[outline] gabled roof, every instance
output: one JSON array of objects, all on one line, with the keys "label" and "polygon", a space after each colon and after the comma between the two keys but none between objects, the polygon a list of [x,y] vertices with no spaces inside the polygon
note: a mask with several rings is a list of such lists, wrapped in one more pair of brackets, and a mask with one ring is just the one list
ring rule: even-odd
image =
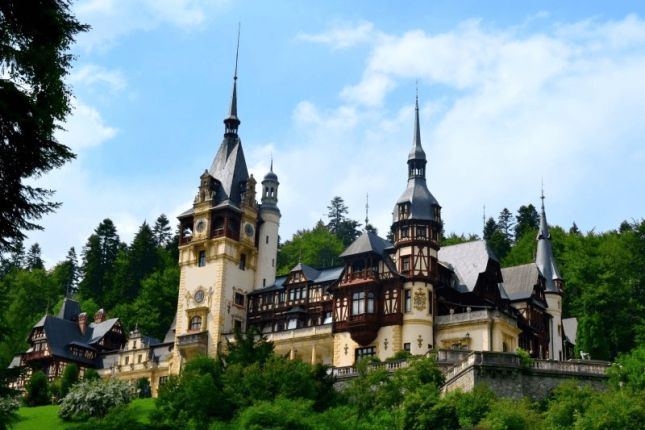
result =
[{"label": "gabled roof", "polygon": [[535,285],[539,283],[539,272],[537,266],[533,263],[529,263],[523,265],[515,266],[502,269],[502,274],[504,281],[504,287],[511,301],[530,299],[533,294]]},{"label": "gabled roof", "polygon": [[364,231],[342,254],[341,252],[340,257],[346,257],[366,253],[374,253],[380,256],[383,256],[385,250],[393,245],[390,242],[380,237],[376,234],[370,231]]},{"label": "gabled roof", "polygon": [[176,313],[171,324],[163,340],[164,343],[170,342],[174,342],[176,334],[175,335],[176,329]]},{"label": "gabled roof", "polygon": [[112,318],[97,324],[95,323],[90,323],[84,335],[83,340],[90,345],[98,343],[114,326],[118,322],[118,318]]},{"label": "gabled roof", "polygon": [[317,270],[313,268],[302,263],[298,263],[295,267],[290,270],[290,273],[299,272],[300,270],[309,281],[313,281],[319,276],[320,272]]},{"label": "gabled roof", "polygon": [[497,260],[493,252],[483,240],[479,240],[440,248],[438,255],[438,260],[455,273],[457,280],[457,284],[453,287],[462,292],[472,292],[476,285],[480,273],[486,272],[489,260]]}]

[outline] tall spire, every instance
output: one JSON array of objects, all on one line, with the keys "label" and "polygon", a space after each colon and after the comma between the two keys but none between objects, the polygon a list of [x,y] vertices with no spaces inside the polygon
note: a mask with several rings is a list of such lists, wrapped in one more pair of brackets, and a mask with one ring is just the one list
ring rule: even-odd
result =
[{"label": "tall spire", "polygon": [[415,119],[414,130],[413,143],[412,148],[409,154],[408,160],[418,159],[425,160],[426,156],[421,144],[420,128],[419,111],[418,86],[417,88],[416,94],[415,109]]},{"label": "tall spire", "polygon": [[545,197],[543,188],[542,186],[541,197],[542,202],[541,207],[539,230],[536,238],[537,242],[536,258],[535,262],[540,272],[546,281],[546,292],[559,292],[558,284],[562,279],[557,267],[553,253],[551,243],[551,238],[546,217],[544,202]]},{"label": "tall spire", "polygon": [[238,33],[237,42],[235,63],[233,88],[231,100],[228,117],[224,120],[225,126],[225,133],[230,134],[237,135],[238,128],[240,123],[240,121],[237,115],[237,82],[239,51],[240,33],[240,29],[241,25],[238,23]]}]

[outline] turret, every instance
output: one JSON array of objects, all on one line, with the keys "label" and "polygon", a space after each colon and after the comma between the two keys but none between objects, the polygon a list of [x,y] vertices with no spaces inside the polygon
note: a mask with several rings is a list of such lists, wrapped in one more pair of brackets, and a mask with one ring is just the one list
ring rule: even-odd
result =
[{"label": "turret", "polygon": [[543,191],[541,197],[542,203],[541,208],[539,230],[536,238],[537,244],[535,263],[545,282],[545,296],[547,303],[547,312],[551,317],[549,331],[550,339],[549,358],[555,360],[564,360],[563,343],[562,308],[562,292],[563,280],[558,270],[552,249],[551,238],[546,217],[544,202],[544,195]]},{"label": "turret", "polygon": [[278,189],[279,183],[277,175],[273,171],[273,160],[271,160],[270,170],[265,176],[262,182],[262,194],[259,212],[258,255],[258,268],[256,274],[255,288],[257,289],[272,285],[275,281],[278,239],[279,226],[280,222],[281,214],[277,205],[278,201]]}]

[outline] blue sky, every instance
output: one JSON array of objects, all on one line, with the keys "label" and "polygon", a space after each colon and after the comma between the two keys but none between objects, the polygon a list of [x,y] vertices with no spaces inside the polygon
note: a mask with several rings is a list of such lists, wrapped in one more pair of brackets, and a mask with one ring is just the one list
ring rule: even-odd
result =
[{"label": "blue sky", "polygon": [[370,220],[384,236],[391,221],[391,209],[406,183],[406,156],[411,144],[415,83],[418,79],[421,109],[422,140],[428,156],[428,186],[442,205],[447,232],[481,232],[483,206],[495,217],[504,206],[514,211],[522,204],[539,204],[540,183],[544,181],[549,222],[568,227],[575,221],[583,231],[614,229],[623,219],[641,218],[645,211],[642,185],[645,181],[645,14],[641,2],[622,2],[411,2],[336,1],[320,2],[246,2],[183,0],[87,0],[74,3],[75,14],[94,29],[79,37],[74,49],[77,59],[68,79],[75,95],[74,110],[58,137],[79,155],[76,160],[40,180],[56,190],[63,207],[43,220],[44,232],[31,232],[29,242],[40,242],[48,266],[62,259],[71,245],[79,251],[102,218],[113,218],[123,240],[129,242],[143,220],[152,223],[161,212],[173,217],[190,206],[202,171],[209,166],[219,146],[232,83],[237,26],[241,22],[239,98],[240,133],[250,171],[259,179],[267,172],[271,153],[280,179],[281,237],[285,241],[298,229],[311,227],[326,214],[326,206],[335,194],[344,197],[353,218],[365,219],[365,195],[369,192]]}]

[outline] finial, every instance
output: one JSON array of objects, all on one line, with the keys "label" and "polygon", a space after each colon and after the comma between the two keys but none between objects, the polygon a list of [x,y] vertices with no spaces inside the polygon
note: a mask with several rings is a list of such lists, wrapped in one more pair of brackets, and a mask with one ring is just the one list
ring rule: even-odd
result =
[{"label": "finial", "polygon": [[235,65],[234,80],[237,80],[238,60],[239,56],[240,31],[241,29],[241,24],[242,23],[238,22],[238,34],[237,41],[236,56]]},{"label": "finial", "polygon": [[369,212],[369,195],[370,194],[366,193],[366,203],[365,207],[366,211],[365,226],[366,230],[369,223],[368,210]]},{"label": "finial", "polygon": [[416,81],[416,110],[418,111],[419,108],[418,103],[419,94],[418,87],[418,78]]},{"label": "finial", "polygon": [[271,151],[270,162],[270,172],[273,173],[273,158],[272,153]]},{"label": "finial", "polygon": [[542,203],[542,210],[544,210],[544,201],[545,197],[544,192],[544,181],[542,177],[541,188],[541,198],[540,196]]},{"label": "finial", "polygon": [[483,208],[483,227],[485,231],[486,225],[486,206],[484,203]]}]

